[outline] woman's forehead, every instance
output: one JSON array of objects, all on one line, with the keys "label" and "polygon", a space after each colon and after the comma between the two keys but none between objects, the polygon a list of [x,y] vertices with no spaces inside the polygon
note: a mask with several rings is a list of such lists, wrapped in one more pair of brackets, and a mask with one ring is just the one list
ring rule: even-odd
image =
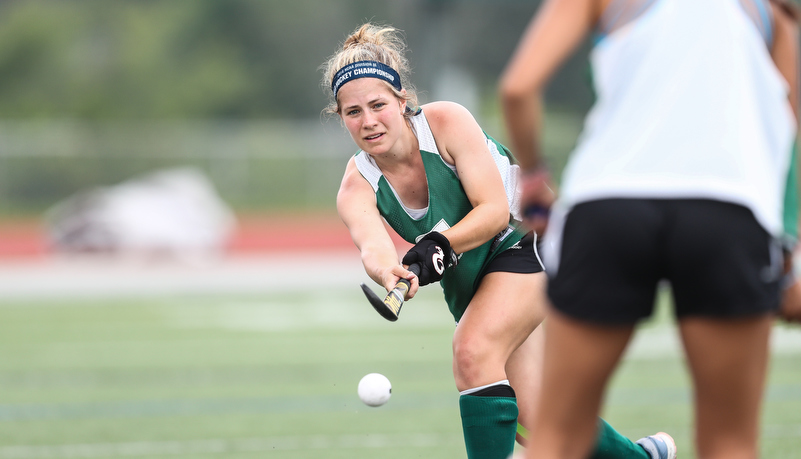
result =
[{"label": "woman's forehead", "polygon": [[371,100],[383,97],[394,97],[394,94],[387,83],[381,80],[373,78],[361,78],[345,83],[340,89],[338,95],[339,102],[344,106],[346,100],[359,101]]}]

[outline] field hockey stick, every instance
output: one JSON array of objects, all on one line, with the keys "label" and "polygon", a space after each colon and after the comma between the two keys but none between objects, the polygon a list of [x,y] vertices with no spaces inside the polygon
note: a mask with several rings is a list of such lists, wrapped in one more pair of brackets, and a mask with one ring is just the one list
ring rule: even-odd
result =
[{"label": "field hockey stick", "polygon": [[[392,291],[388,292],[383,301],[364,283],[360,284],[363,291],[370,303],[379,314],[386,319],[393,322],[397,320],[407,292],[409,291],[411,284],[409,280],[401,278]],[[415,276],[419,275],[421,268],[419,263],[415,263],[408,267],[409,271],[415,274]]]}]

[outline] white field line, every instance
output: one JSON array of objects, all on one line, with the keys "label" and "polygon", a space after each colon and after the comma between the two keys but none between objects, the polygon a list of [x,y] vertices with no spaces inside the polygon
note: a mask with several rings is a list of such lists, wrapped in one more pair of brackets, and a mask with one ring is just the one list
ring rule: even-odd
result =
[{"label": "white field line", "polygon": [[165,304],[160,310],[175,327],[186,328],[224,329],[238,331],[291,332],[323,330],[374,330],[384,327],[394,330],[411,328],[420,329],[441,328],[446,333],[452,332],[455,325],[440,292],[433,288],[420,294],[405,304],[398,322],[391,323],[382,318],[372,307],[359,289],[358,284],[353,284],[350,291],[326,292],[311,292],[304,294],[303,298],[295,302],[250,300],[222,301],[215,303],[179,303]]},{"label": "white field line", "polygon": [[[379,290],[365,274],[355,249],[341,252],[331,252],[228,257],[212,260],[185,262],[129,258],[125,259],[111,259],[100,257],[57,257],[34,260],[0,263],[0,299],[54,299],[92,297],[162,296],[166,294],[200,294],[223,293],[240,294],[303,291],[321,293],[306,305],[288,307],[282,304],[270,303],[242,303],[197,307],[170,307],[168,314],[177,326],[280,331],[329,328],[360,329],[386,325],[360,295],[358,284],[364,282]],[[434,286],[421,290],[416,299],[405,304],[401,319],[392,327],[441,327],[452,330],[453,322],[443,302],[441,292]],[[655,327],[647,327],[638,331],[629,347],[627,355],[630,359],[680,355],[681,349],[674,324]],[[778,353],[801,353],[801,327],[776,326],[772,339],[772,350]],[[343,300],[341,291],[357,292]]]},{"label": "white field line", "polygon": [[[627,350],[626,358],[637,359],[645,359],[659,357],[678,357],[682,355],[682,349],[678,331],[674,324],[643,328],[637,331]],[[776,354],[801,354],[801,327],[775,326],[771,336],[771,353]]]},{"label": "white field line", "polygon": [[344,435],[340,436],[324,435],[293,436],[235,439],[220,439],[177,441],[158,441],[49,445],[24,445],[0,447],[0,459],[44,459],[114,457],[145,457],[175,455],[205,455],[275,451],[311,450],[406,448],[427,448],[458,445],[463,441],[459,435],[439,435],[419,433],[413,434],[398,434]]},{"label": "white field line", "polygon": [[343,285],[352,285],[358,288],[358,283],[369,279],[364,272],[357,250],[294,254],[273,254],[253,256],[230,256],[215,258],[184,260],[159,260],[131,257],[126,258],[82,257],[58,257],[10,262],[0,262],[0,299],[53,299],[91,297],[144,297],[168,294],[251,293],[284,291],[318,289]]},{"label": "white field line", "polygon": [[[66,459],[108,457],[134,457],[202,455],[213,455],[231,453],[248,453],[272,451],[328,450],[404,448],[428,448],[454,446],[462,444],[462,438],[458,435],[440,435],[421,433],[410,434],[332,435],[282,436],[257,438],[174,441],[142,441],[136,442],[6,446],[0,447],[0,459]],[[801,425],[765,425],[762,429],[762,435],[765,439],[786,438],[794,438],[801,435]]]},{"label": "white field line", "polygon": [[[277,332],[289,332],[323,330],[374,330],[378,327],[390,327],[394,329],[423,329],[442,328],[445,333],[452,332],[454,324],[439,291],[431,287],[406,303],[399,320],[391,324],[380,318],[364,299],[357,295],[348,301],[339,295],[306,295],[306,302],[293,304],[265,301],[252,301],[222,302],[218,304],[176,304],[165,308],[169,320],[178,328],[201,328]],[[677,328],[674,323],[639,328],[627,348],[626,359],[671,358],[682,356],[682,350]],[[801,326],[779,326],[774,328],[771,338],[771,349],[774,354],[801,354]]]}]

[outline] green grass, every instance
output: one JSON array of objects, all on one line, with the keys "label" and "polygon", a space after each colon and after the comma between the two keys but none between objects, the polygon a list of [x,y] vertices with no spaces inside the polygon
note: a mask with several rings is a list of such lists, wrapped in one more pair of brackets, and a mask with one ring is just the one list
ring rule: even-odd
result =
[{"label": "green grass", "polygon": [[[307,292],[221,296],[154,296],[137,299],[104,298],[52,300],[3,300],[0,306],[0,459],[17,458],[139,457],[158,458],[204,457],[337,458],[464,458],[456,392],[450,370],[450,342],[453,326],[435,288],[427,289],[405,307],[401,321],[388,324],[370,309],[356,287],[321,295]],[[683,459],[694,458],[691,445],[691,398],[686,371],[678,356],[668,353],[655,359],[627,358],[614,377],[603,416],[622,433],[633,438],[665,429],[676,437]],[[763,422],[763,458],[801,458],[801,350],[776,355],[772,364]],[[381,372],[393,381],[393,398],[381,408],[367,408],[356,397],[356,384],[368,372]],[[662,313],[643,332],[666,329],[666,315]]]}]

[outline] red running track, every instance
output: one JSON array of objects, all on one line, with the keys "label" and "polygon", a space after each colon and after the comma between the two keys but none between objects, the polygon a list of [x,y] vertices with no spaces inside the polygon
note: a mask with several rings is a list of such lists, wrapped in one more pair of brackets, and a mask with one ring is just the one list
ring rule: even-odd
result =
[{"label": "red running track", "polygon": [[[335,250],[356,250],[345,226],[336,214],[317,214],[247,215],[238,216],[238,225],[228,245],[228,251],[235,254],[245,253]],[[46,229],[42,222],[34,219],[25,220],[0,221],[0,259],[42,257],[52,253],[47,240]],[[399,250],[404,252],[410,245],[398,237],[393,231],[389,230]]]}]

